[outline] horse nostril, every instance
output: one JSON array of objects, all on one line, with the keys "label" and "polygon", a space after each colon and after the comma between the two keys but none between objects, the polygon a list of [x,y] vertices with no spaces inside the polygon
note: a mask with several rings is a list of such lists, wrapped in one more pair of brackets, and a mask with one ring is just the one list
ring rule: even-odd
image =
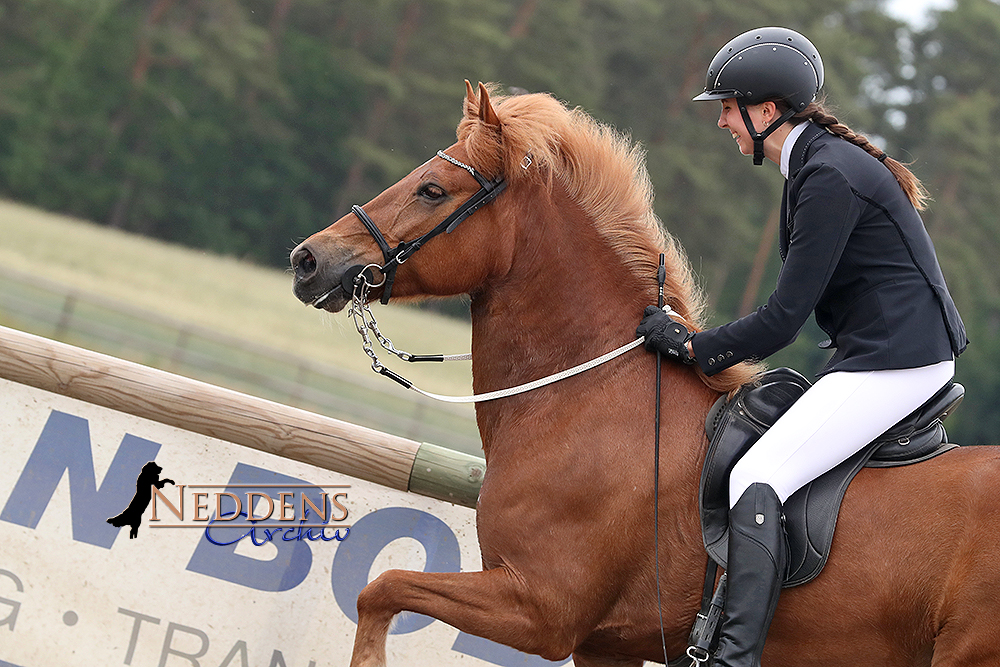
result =
[{"label": "horse nostril", "polygon": [[315,256],[306,248],[299,248],[293,255],[291,260],[297,278],[304,279],[314,274],[317,268],[317,262]]}]

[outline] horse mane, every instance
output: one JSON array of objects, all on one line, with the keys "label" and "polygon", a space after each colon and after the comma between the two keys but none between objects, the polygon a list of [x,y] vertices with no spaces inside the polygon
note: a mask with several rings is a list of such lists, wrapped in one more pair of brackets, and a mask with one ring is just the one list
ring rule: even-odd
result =
[{"label": "horse mane", "polygon": [[[566,106],[547,93],[504,96],[496,84],[487,86],[491,103],[501,123],[502,135],[494,126],[479,120],[479,99],[469,96],[457,132],[476,168],[492,177],[503,174],[509,183],[535,178],[551,188],[555,178],[589,217],[600,234],[633,275],[635,284],[643,285],[651,304],[656,302],[658,291],[656,281],[659,253],[665,254],[666,269],[665,300],[693,330],[702,330],[706,302],[682,246],[663,227],[653,210],[653,189],[645,164],[645,151],[628,136],[607,125],[599,123],[583,110]],[[718,392],[731,392],[755,378],[763,370],[760,364],[742,363],[710,377],[697,370],[705,384]],[[531,168],[521,168],[526,155],[531,157]]]}]

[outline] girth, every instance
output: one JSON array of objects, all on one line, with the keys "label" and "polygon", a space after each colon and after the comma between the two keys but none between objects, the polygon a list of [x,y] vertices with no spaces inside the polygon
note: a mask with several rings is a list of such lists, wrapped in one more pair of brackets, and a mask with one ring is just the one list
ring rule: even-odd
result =
[{"label": "girth", "polygon": [[[957,407],[964,395],[962,384],[950,383],[923,405],[853,456],[793,494],[783,506],[790,551],[788,572],[784,586],[789,587],[808,582],[818,575],[827,560],[841,502],[849,484],[862,467],[892,467],[924,461],[958,446],[948,443],[942,420]],[[766,373],[755,383],[745,386],[731,399],[724,396],[713,407],[706,420],[706,432],[711,442],[703,469],[700,490],[700,506],[704,545],[712,559],[725,568],[728,542],[728,479],[733,465],[749,448],[810,386],[809,381],[793,369],[779,368]]]}]

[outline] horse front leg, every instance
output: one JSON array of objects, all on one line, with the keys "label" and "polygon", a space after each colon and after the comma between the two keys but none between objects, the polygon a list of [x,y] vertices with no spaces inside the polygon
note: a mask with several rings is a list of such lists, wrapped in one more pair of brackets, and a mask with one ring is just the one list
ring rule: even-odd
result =
[{"label": "horse front leg", "polygon": [[565,659],[581,639],[573,631],[574,621],[558,611],[573,607],[546,594],[545,586],[529,584],[504,567],[479,572],[457,573],[431,573],[396,570],[386,571],[363,589],[358,598],[358,625],[350,667],[384,667],[386,663],[385,645],[392,618],[402,611],[416,612],[438,619],[462,631],[553,660]]}]

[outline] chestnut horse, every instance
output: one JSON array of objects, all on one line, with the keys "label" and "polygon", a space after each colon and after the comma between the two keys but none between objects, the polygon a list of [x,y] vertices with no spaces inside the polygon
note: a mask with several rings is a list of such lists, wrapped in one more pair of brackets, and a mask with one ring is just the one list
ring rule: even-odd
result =
[{"label": "chestnut horse", "polygon": [[[448,234],[433,238],[398,270],[392,296],[471,295],[474,391],[480,393],[514,386],[574,366],[631,341],[644,307],[657,301],[658,254],[667,253],[666,302],[695,327],[701,318],[692,273],[679,247],[659,227],[642,153],[613,130],[543,94],[502,97],[482,85],[468,88],[457,142],[419,167],[362,208],[392,246],[427,233],[483,186],[474,176],[505,180],[507,190]],[[572,655],[577,666],[632,665],[663,660],[654,555],[653,423],[656,358],[639,348],[604,365],[532,392],[477,404],[477,418],[488,468],[476,510],[483,571],[461,573],[385,572],[364,589],[358,599],[358,625],[351,666],[383,666],[387,633],[394,616],[404,610],[429,615],[459,629],[554,661]],[[932,665],[939,667],[1000,665],[1000,457],[994,447],[966,447],[915,466],[862,470],[844,500],[830,560],[816,581],[784,591],[766,643],[764,665]],[[693,367],[664,362],[659,487],[659,571],[666,650],[671,659],[681,656],[699,605],[706,565],[696,503],[701,466],[707,447],[702,422],[715,398],[751,379],[758,369],[745,364],[708,379]],[[297,298],[335,313],[351,300],[339,283],[350,266],[384,264],[383,252],[355,213],[310,237],[291,254]]]}]

